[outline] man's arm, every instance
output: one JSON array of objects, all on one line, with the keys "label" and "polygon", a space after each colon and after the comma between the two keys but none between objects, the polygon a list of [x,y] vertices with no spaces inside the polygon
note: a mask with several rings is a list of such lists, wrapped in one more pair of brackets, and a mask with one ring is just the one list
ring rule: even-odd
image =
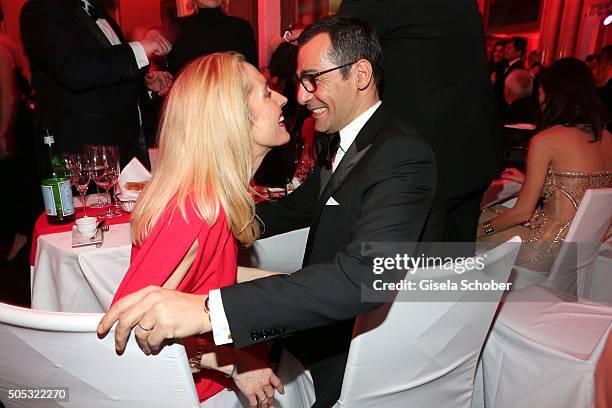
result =
[{"label": "man's arm", "polygon": [[287,196],[279,200],[262,202],[256,205],[256,212],[262,224],[262,238],[271,236],[286,232],[303,226],[311,221],[316,208],[319,191],[319,185],[320,175],[318,167],[296,190]]},{"label": "man's arm", "polygon": [[367,243],[402,243],[417,242],[430,209],[435,191],[435,161],[433,152],[427,144],[415,137],[393,137],[377,151],[376,163],[368,163],[368,170],[374,180],[361,203],[361,218],[352,226],[350,243],[330,263],[310,265],[293,274],[270,277],[221,289],[222,302],[229,324],[233,342],[238,348],[293,332],[347,319],[376,308],[380,302],[363,302],[361,298],[361,284],[371,288],[373,280],[394,281],[403,278],[398,273],[386,272],[381,275],[374,275],[372,271],[372,257],[362,255],[362,244]]}]

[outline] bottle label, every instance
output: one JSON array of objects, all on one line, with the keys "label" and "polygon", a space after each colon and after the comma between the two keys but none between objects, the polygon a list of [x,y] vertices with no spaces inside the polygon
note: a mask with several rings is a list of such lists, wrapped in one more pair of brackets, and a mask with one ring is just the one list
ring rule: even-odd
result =
[{"label": "bottle label", "polygon": [[48,179],[43,181],[44,185],[41,185],[46,215],[55,216],[59,215],[66,216],[73,215],[75,211],[70,181],[59,181],[56,179]]},{"label": "bottle label", "polygon": [[55,203],[53,188],[52,186],[45,185],[41,185],[46,215],[55,216],[57,215],[57,211]]},{"label": "bottle label", "polygon": [[66,216],[74,214],[75,212],[73,197],[72,192],[71,185],[70,181],[62,181],[58,183],[59,195],[61,202],[61,206],[63,211],[63,215]]}]

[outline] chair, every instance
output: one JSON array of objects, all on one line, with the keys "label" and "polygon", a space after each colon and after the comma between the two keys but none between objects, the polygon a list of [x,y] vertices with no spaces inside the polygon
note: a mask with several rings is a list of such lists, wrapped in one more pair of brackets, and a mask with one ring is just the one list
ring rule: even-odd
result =
[{"label": "chair", "polygon": [[[389,303],[357,319],[350,349],[340,397],[334,408],[359,408],[363,407],[392,408],[416,407],[423,408],[453,407],[458,408],[470,406],[477,360],[501,295],[501,292],[491,292],[485,299],[465,291],[453,291],[437,297],[435,293],[425,293],[423,298],[409,291],[398,291],[393,303]],[[520,239],[516,237],[510,241],[482,255],[485,265],[483,270],[475,270],[459,275],[451,270],[420,270],[414,275],[440,282],[470,280],[506,282],[520,246]]]},{"label": "chair", "polygon": [[[84,314],[39,311],[12,306],[0,303],[0,397],[7,408],[53,406],[110,408],[153,407],[166,408],[198,407],[213,408],[246,408],[249,404],[243,399],[239,400],[235,392],[226,389],[200,405],[183,345],[178,343],[166,347],[156,356],[146,356],[138,347],[132,335],[123,356],[116,356],[113,333],[100,340],[94,332],[103,314]],[[308,388],[309,382],[304,380],[303,371],[290,356],[285,356],[279,367],[279,373],[287,391],[276,406],[286,408],[310,406],[302,403],[304,396],[295,393]],[[69,402],[19,399],[7,399],[8,390],[42,387],[67,387]],[[290,373],[288,379],[281,373]]]},{"label": "chair", "polygon": [[[572,222],[564,242],[548,274],[521,267],[515,267],[510,280],[514,282],[513,289],[517,290],[533,284],[541,284],[545,286],[559,289],[571,295],[577,295],[583,298],[590,299],[592,293],[596,291],[595,263],[602,240],[612,221],[612,188],[605,189],[587,190]],[[606,275],[601,278],[609,280]]]},{"label": "chair", "polygon": [[508,295],[500,309],[482,354],[482,371],[485,407],[506,408],[605,408],[612,400],[609,375],[612,371],[612,306],[576,303],[576,298],[546,287],[534,285]]},{"label": "chair", "polygon": [[301,269],[309,228],[303,228],[267,238],[255,241],[251,247],[239,250],[238,263],[241,266],[256,267],[262,269],[280,272],[291,273]]}]

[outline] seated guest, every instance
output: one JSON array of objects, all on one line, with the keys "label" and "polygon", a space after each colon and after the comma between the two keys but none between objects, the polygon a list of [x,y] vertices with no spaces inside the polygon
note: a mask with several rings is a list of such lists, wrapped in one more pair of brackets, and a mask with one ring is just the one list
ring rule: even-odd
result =
[{"label": "seated guest", "polygon": [[[237,276],[237,246],[251,244],[260,234],[253,200],[249,193],[249,184],[255,171],[271,147],[286,143],[289,135],[280,121],[286,98],[269,89],[263,76],[238,53],[216,53],[195,60],[185,68],[176,80],[169,94],[162,114],[159,135],[159,153],[157,167],[150,182],[137,201],[131,220],[133,246],[130,266],[112,302],[147,286],[155,285],[190,293],[201,294],[241,281],[272,274],[249,270]],[[196,343],[199,348],[190,361],[196,370],[202,366],[212,370],[201,370],[194,378],[200,399],[205,400],[231,385],[230,377],[255,406],[258,398],[273,397],[273,387],[281,389],[280,381],[265,364],[266,348],[244,351],[214,346],[212,339],[197,338],[185,343],[188,350]],[[241,364],[246,360],[251,368],[258,353],[263,361],[258,369],[242,371]],[[139,326],[137,330],[151,330]]]},{"label": "seated guest", "polygon": [[[605,118],[602,105],[598,98],[592,75],[585,63],[573,58],[564,58],[555,63],[542,74],[539,104],[541,112],[540,132],[531,139],[528,152],[526,173],[515,207],[502,212],[499,208],[482,214],[477,233],[482,246],[494,246],[516,235],[522,236],[523,242],[516,263],[534,270],[549,271],[586,190],[591,189],[612,187],[612,135],[605,130]],[[517,174],[513,173],[505,177],[516,178]],[[519,182],[523,178],[518,174]],[[541,199],[542,205],[537,207]]]},{"label": "seated guest", "polygon": [[537,104],[531,97],[533,82],[531,75],[526,70],[513,70],[506,78],[504,88],[504,97],[508,107],[504,113],[504,124],[509,124],[524,123],[535,124],[537,113]]}]

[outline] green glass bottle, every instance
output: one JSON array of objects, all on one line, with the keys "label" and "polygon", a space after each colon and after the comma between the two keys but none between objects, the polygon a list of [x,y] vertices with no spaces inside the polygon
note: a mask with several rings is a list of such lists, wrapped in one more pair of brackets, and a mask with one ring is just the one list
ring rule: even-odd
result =
[{"label": "green glass bottle", "polygon": [[70,172],[64,165],[59,155],[54,152],[54,138],[46,129],[43,139],[46,155],[47,153],[47,167],[44,172],[41,184],[46,216],[50,224],[64,224],[75,220],[75,211],[70,180]]}]

